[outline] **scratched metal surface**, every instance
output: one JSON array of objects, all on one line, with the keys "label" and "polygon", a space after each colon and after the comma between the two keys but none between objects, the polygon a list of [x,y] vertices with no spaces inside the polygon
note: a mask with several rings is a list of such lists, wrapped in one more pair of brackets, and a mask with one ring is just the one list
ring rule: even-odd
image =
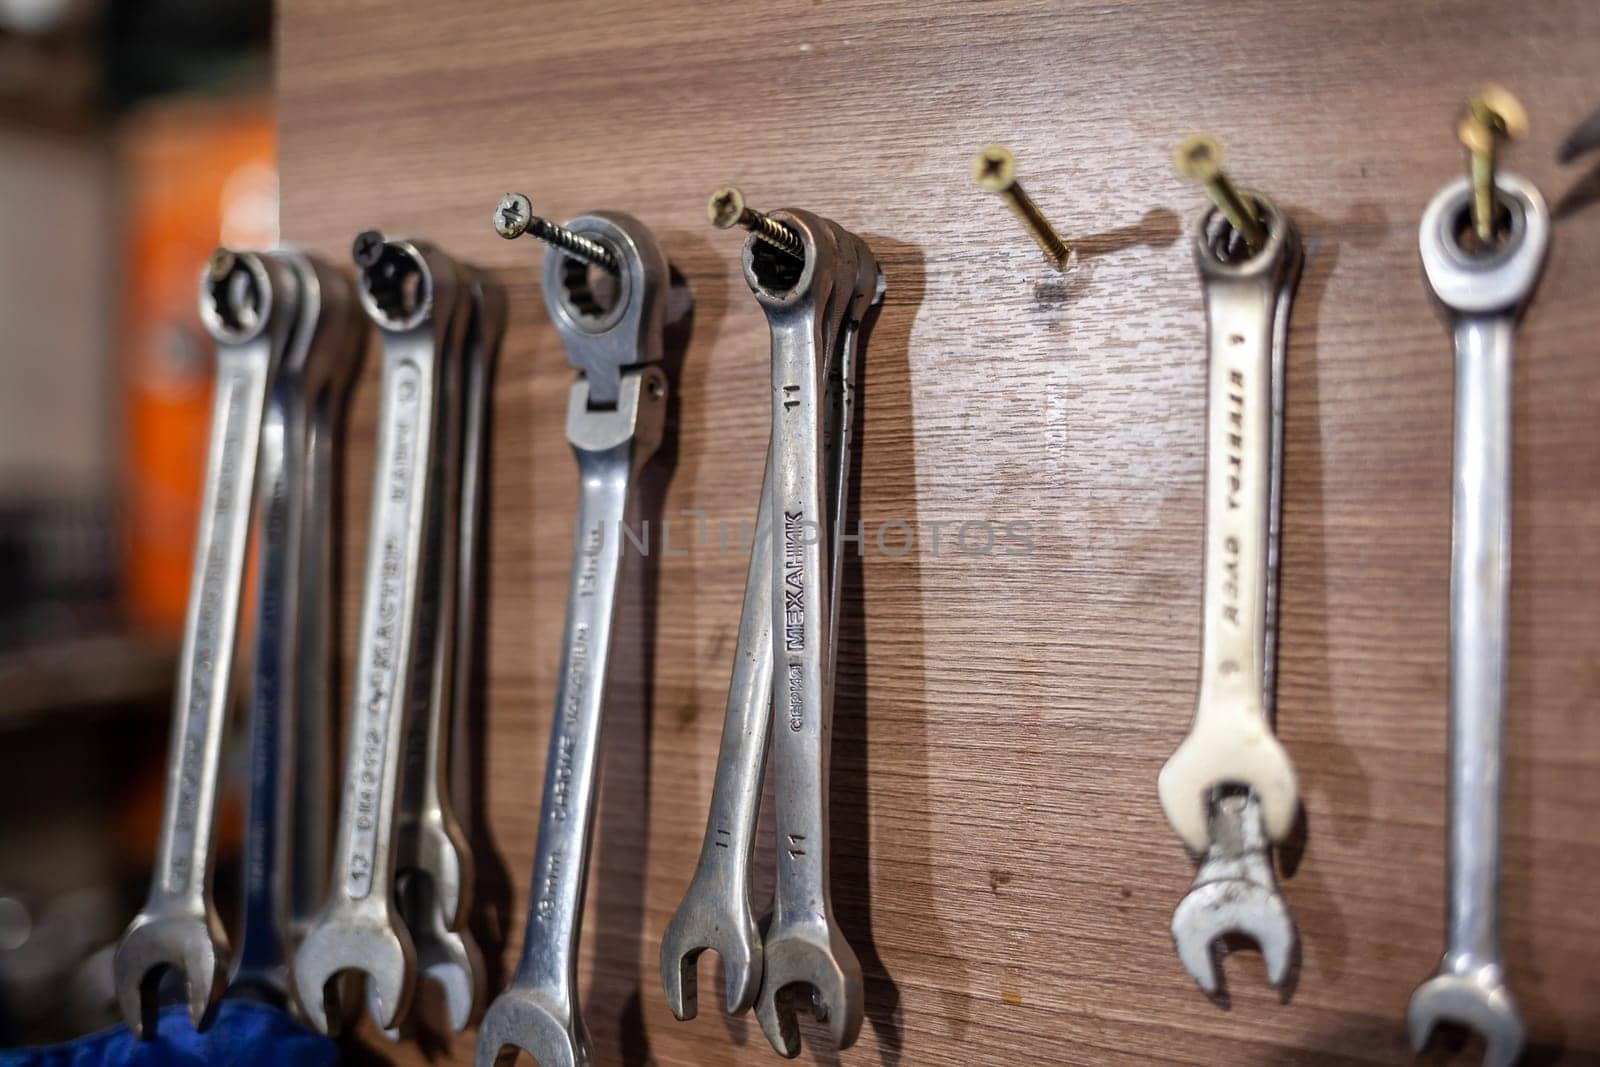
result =
[{"label": "scratched metal surface", "polygon": [[[1600,635],[1600,435],[1593,416],[1600,393],[1600,175],[1552,162],[1559,136],[1599,101],[1600,8],[1588,2],[994,4],[450,4],[284,1],[279,16],[284,236],[341,259],[360,227],[427,236],[510,286],[512,319],[495,399],[484,728],[475,746],[484,910],[509,932],[497,955],[514,962],[528,890],[577,488],[561,425],[569,373],[537,295],[536,250],[495,237],[488,213],[509,188],[559,219],[596,206],[631,211],[654,228],[694,297],[693,327],[676,379],[676,428],[658,516],[671,520],[671,556],[656,541],[654,618],[630,608],[608,714],[602,810],[585,933],[584,1007],[603,1064],[733,1064],[773,1059],[752,1019],[672,1021],[657,987],[657,939],[690,876],[703,827],[742,590],[745,557],[716,537],[753,517],[766,429],[766,327],[738,272],[738,240],[704,224],[707,191],[736,180],[755,206],[811,208],[867,236],[885,263],[890,294],[866,348],[860,503],[868,552],[847,574],[835,747],[835,900],[866,968],[868,1023],[845,1063],[1405,1063],[1403,1007],[1441,948],[1451,362],[1416,263],[1415,226],[1426,199],[1462,166],[1449,126],[1465,91],[1491,77],[1521,95],[1535,128],[1511,159],[1558,206],[1552,260],[1520,339],[1516,376],[1514,575],[1504,920],[1507,961],[1536,1045],[1558,1063],[1600,1059]],[[1198,653],[1204,354],[1198,283],[1182,235],[1203,199],[1170,171],[1170,147],[1195,127],[1221,134],[1235,174],[1293,212],[1310,246],[1289,351],[1279,730],[1299,769],[1309,824],[1303,860],[1284,888],[1303,935],[1304,963],[1287,1006],[1268,993],[1255,955],[1231,958],[1232,1011],[1206,1003],[1175,962],[1166,923],[1192,872],[1154,797],[1155,773],[1187,729]],[[992,140],[1014,147],[1025,183],[1080,251],[1075,270],[1054,276],[1001,205],[969,184],[970,154]],[[356,397],[346,498],[345,643],[352,644],[376,397],[372,364]],[[938,522],[1025,523],[1031,552],[964,554]],[[917,526],[915,551],[884,554],[872,533],[897,519]],[[374,1057],[419,1064],[418,1048],[366,1040]],[[466,1036],[430,1048],[435,1061],[469,1062]],[[1476,1063],[1471,1046],[1434,1049],[1425,1062]],[[807,1027],[808,1058],[833,1063],[822,1028]],[[699,545],[683,508],[705,510],[710,536]]]}]

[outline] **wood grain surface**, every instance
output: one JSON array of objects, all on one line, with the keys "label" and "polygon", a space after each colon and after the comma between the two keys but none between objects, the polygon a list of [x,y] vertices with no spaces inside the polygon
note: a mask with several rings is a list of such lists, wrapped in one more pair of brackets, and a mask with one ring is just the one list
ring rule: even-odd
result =
[{"label": "wood grain surface", "polygon": [[[584,932],[583,1007],[602,1064],[755,1064],[775,1059],[753,1020],[716,1010],[716,963],[703,962],[701,1017],[674,1022],[658,987],[658,937],[689,881],[703,831],[744,582],[745,554],[715,540],[754,516],[768,417],[768,330],[739,272],[739,239],[705,224],[706,194],[731,179],[758,208],[805,207],[866,236],[885,264],[889,294],[866,349],[859,509],[869,544],[847,573],[833,760],[834,899],[867,973],[867,1023],[855,1048],[835,1055],[822,1026],[807,1024],[805,1060],[862,1064],[1406,1063],[1405,1003],[1441,951],[1452,356],[1417,265],[1416,228],[1425,201],[1464,166],[1451,126],[1466,91],[1488,78],[1513,88],[1533,116],[1533,134],[1509,156],[1556,208],[1550,264],[1519,338],[1515,377],[1515,508],[1503,918],[1506,960],[1538,1062],[1600,1063],[1600,354],[1600,170],[1555,165],[1553,147],[1599,101],[1600,7],[1590,0],[1316,3],[695,3],[673,0],[572,4],[283,1],[279,13],[283,236],[342,262],[361,227],[427,237],[505,282],[513,311],[494,402],[483,730],[474,745],[482,921],[508,933],[493,955],[508,966],[519,950],[556,672],[577,484],[562,424],[570,371],[538,296],[538,246],[500,241],[488,220],[501,193],[520,189],[556,219],[594,208],[624,209],[652,226],[694,298],[655,518],[671,521],[672,552],[652,555],[654,610],[631,608],[611,682],[598,832]],[[1291,322],[1286,429],[1279,731],[1300,772],[1308,833],[1286,892],[1304,955],[1291,998],[1280,1004],[1253,951],[1229,957],[1230,1009],[1206,1001],[1175,960],[1167,924],[1194,871],[1155,800],[1156,772],[1188,729],[1198,663],[1205,359],[1200,291],[1185,234],[1205,202],[1169,165],[1173,144],[1197,127],[1220,134],[1236,178],[1270,194],[1298,220],[1310,253]],[[1079,251],[1076,267],[1057,276],[1001,205],[967,177],[973,151],[996,140],[1015,149],[1023,182]],[[346,576],[364,548],[377,362],[370,359],[352,416]],[[470,1063],[472,1035],[392,1047],[367,1033],[375,1061]],[[953,537],[960,522],[1023,523],[1032,551],[964,553]],[[879,551],[872,533],[897,519],[916,528],[913,552]],[[1481,1046],[1438,1041],[1422,1062],[1477,1063]],[[688,508],[706,512],[710,543],[694,544]],[[345,583],[347,655],[359,590]]]}]

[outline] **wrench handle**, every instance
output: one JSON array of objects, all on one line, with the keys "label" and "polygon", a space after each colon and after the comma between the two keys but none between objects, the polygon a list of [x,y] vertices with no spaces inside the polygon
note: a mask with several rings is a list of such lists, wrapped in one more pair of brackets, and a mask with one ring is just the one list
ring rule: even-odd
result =
[{"label": "wrench handle", "polygon": [[1204,570],[1200,715],[1241,704],[1264,713],[1265,656],[1268,615],[1273,439],[1273,328],[1275,313],[1273,288],[1252,282],[1212,281],[1207,302],[1209,355]]},{"label": "wrench handle", "polygon": [[836,530],[829,520],[834,501],[829,498],[822,410],[829,371],[822,323],[812,318],[773,321],[773,425],[770,452],[774,468],[771,512],[774,673],[773,682],[775,806],[778,861],[774,925],[826,921],[828,914],[828,801],[832,699],[832,578],[828,548]]},{"label": "wrench handle", "polygon": [[258,517],[258,559],[255,606],[254,661],[249,719],[250,776],[245,836],[243,915],[233,979],[270,976],[286,963],[288,907],[289,837],[293,817],[290,770],[295,763],[296,673],[302,615],[298,582],[306,511],[304,472],[307,462],[306,416],[298,382],[279,380],[272,392],[260,435]]},{"label": "wrench handle", "polygon": [[431,336],[385,334],[378,437],[358,646],[334,872],[335,896],[357,901],[368,899],[377,885],[379,902],[386,899],[394,870],[393,836],[400,747],[404,742],[407,692],[417,657],[416,629],[424,524],[429,498],[438,403],[438,362]]},{"label": "wrench handle", "polygon": [[1461,318],[1454,328],[1456,358],[1449,672],[1449,869],[1448,936],[1451,951],[1491,960],[1498,955],[1497,885],[1500,859],[1500,808],[1510,552],[1511,458],[1511,377],[1514,324],[1508,315]]},{"label": "wrench handle", "polygon": [[270,374],[269,339],[264,337],[233,349],[220,349],[193,570],[185,622],[157,867],[151,896],[202,898],[211,857],[221,739],[226,714],[264,403]]},{"label": "wrench handle", "polygon": [[[642,421],[641,380],[649,373],[659,382],[659,371],[625,373],[615,411],[590,411],[588,381],[579,378],[569,395],[568,434],[579,466],[580,492],[566,614],[541,805],[539,829],[523,947],[514,984],[574,999],[564,1006],[568,1017],[575,1015],[579,936],[592,835],[603,705],[621,583],[624,529],[628,519],[635,471],[659,437],[634,428],[636,419]],[[660,402],[649,405],[659,419]]]},{"label": "wrench handle", "polygon": [[723,884],[747,892],[749,859],[755,842],[765,760],[770,736],[773,664],[772,619],[772,543],[771,534],[772,466],[770,454],[764,472],[750,556],[744,598],[705,836],[698,863],[700,877],[718,877]]}]

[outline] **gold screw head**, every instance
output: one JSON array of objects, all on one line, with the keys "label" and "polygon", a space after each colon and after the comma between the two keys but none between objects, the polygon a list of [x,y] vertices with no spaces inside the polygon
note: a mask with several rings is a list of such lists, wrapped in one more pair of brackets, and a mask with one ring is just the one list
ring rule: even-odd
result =
[{"label": "gold screw head", "polygon": [[745,204],[741,192],[735,186],[720,187],[712,193],[707,203],[707,216],[712,225],[719,229],[729,229],[735,227],[745,212]]},{"label": "gold screw head", "polygon": [[1202,183],[1213,182],[1221,172],[1222,146],[1214,136],[1207,133],[1195,133],[1183,139],[1174,151],[1173,160],[1175,168],[1179,175],[1187,179]]},{"label": "gold screw head", "polygon": [[533,216],[531,201],[525,195],[518,193],[507,193],[497,205],[493,218],[493,224],[498,234],[506,239],[513,239],[523,234],[530,226]]},{"label": "gold screw head", "polygon": [[237,262],[237,257],[232,251],[224,247],[219,246],[212,251],[208,257],[206,265],[207,277],[213,282],[220,282],[226,279],[232,272]]},{"label": "gold screw head", "polygon": [[[1475,91],[1468,101],[1466,114],[1458,128],[1459,134],[1469,121],[1485,134],[1515,140],[1526,136],[1529,124],[1526,110],[1516,97],[1500,85],[1486,84]],[[1469,143],[1467,134],[1462,134],[1463,143],[1471,150],[1481,150],[1475,143]],[[1479,134],[1478,144],[1483,143]]]},{"label": "gold screw head", "polygon": [[986,191],[1000,193],[1014,186],[1016,169],[1014,157],[1008,149],[1000,145],[990,145],[975,155],[971,169],[973,179],[978,186]]}]

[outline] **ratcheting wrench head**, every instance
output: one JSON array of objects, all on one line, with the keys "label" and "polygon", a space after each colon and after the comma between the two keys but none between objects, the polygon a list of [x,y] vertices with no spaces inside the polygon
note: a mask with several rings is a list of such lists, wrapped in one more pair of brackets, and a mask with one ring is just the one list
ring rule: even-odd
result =
[{"label": "ratcheting wrench head", "polygon": [[1270,984],[1281,989],[1289,971],[1296,945],[1296,933],[1290,914],[1276,887],[1259,806],[1253,795],[1238,794],[1219,797],[1212,806],[1210,845],[1191,888],[1175,910],[1171,925],[1175,947],[1185,968],[1208,996],[1217,997],[1222,989],[1217,965],[1221,939],[1230,932],[1247,936],[1256,943],[1266,963]]},{"label": "ratcheting wrench head", "polygon": [[578,951],[598,780],[599,741],[623,570],[621,531],[631,511],[635,477],[660,444],[669,387],[661,367],[668,265],[650,230],[628,215],[598,211],[570,221],[565,228],[604,244],[618,262],[617,289],[609,306],[592,291],[589,268],[556,252],[545,257],[542,294],[572,365],[581,372],[569,391],[566,433],[579,467],[580,493],[562,648],[541,804],[532,883],[521,956],[512,982],[494,998],[478,1027],[475,1063],[482,1067],[508,1062],[520,1048],[546,1067],[577,1067],[592,1061],[592,1043],[579,1008]]},{"label": "ratcheting wrench head", "polygon": [[1511,371],[1514,326],[1536,286],[1549,247],[1550,221],[1547,206],[1532,183],[1502,170],[1495,175],[1497,198],[1510,223],[1503,240],[1494,248],[1472,252],[1461,245],[1472,193],[1466,178],[1449,184],[1430,203],[1419,226],[1419,250],[1427,280],[1455,335],[1456,411],[1452,537],[1449,714],[1449,794],[1447,944],[1437,972],[1413,992],[1406,1018],[1413,1048],[1422,1051],[1439,1022],[1455,1023],[1477,1031],[1486,1041],[1485,1064],[1496,1067],[1512,1064],[1520,1055],[1525,1033],[1500,960],[1498,905],[1500,776],[1503,756],[1504,665],[1508,635]]},{"label": "ratcheting wrench head", "polygon": [[138,1037],[153,1037],[160,974],[170,967],[183,973],[191,1021],[200,1029],[221,992],[229,946],[211,895],[212,851],[221,744],[232,686],[231,673],[266,398],[293,334],[300,297],[299,278],[288,265],[267,255],[218,249],[201,275],[199,316],[217,343],[217,374],[202,501],[180,666],[156,868],[147,902],[119,942],[113,965],[118,1000],[129,1028]]}]

